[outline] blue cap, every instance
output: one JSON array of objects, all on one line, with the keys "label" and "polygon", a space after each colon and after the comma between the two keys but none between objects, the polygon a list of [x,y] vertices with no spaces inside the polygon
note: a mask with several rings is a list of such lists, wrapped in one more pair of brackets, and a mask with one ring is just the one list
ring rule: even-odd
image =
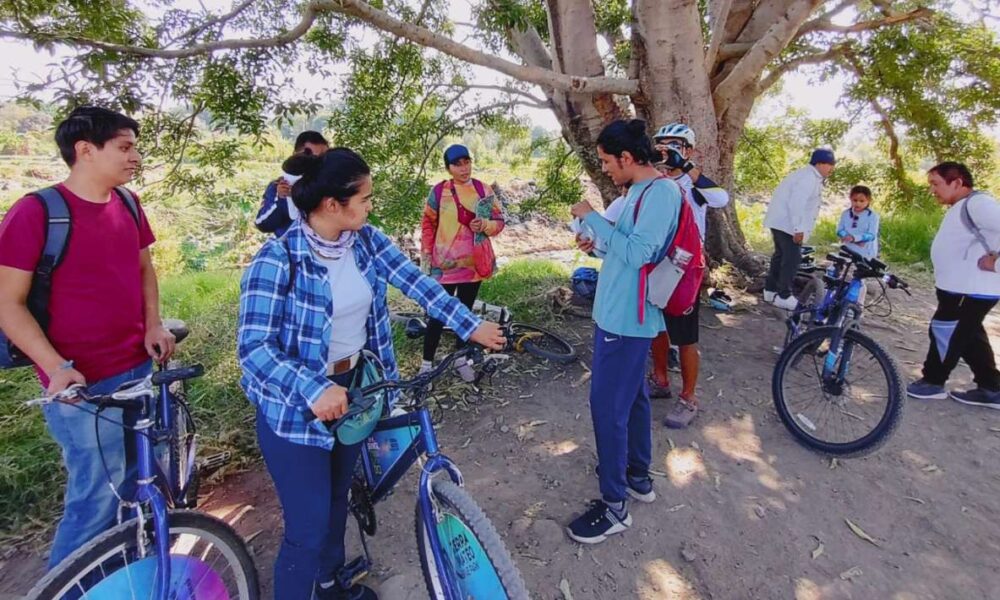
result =
[{"label": "blue cap", "polygon": [[454,144],[447,148],[444,153],[444,161],[446,167],[455,163],[462,158],[469,158],[471,161],[471,154],[466,146],[459,144]]},{"label": "blue cap", "polygon": [[821,163],[832,164],[836,163],[834,152],[832,150],[824,148],[816,148],[811,155],[810,164],[815,165]]}]

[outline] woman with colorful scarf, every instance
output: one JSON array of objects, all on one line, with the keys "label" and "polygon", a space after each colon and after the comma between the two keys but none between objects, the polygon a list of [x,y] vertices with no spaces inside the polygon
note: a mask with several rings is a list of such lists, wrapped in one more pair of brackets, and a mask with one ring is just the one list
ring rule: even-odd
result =
[{"label": "woman with colorful scarf", "polygon": [[[492,276],[496,269],[496,261],[490,238],[499,234],[503,230],[505,223],[501,207],[492,191],[479,180],[472,178],[472,158],[466,146],[456,144],[448,147],[444,153],[444,161],[451,178],[435,185],[430,192],[423,212],[421,245],[422,263],[429,274],[441,284],[448,293],[454,295],[466,306],[471,308],[475,301],[482,281]],[[444,325],[441,321],[431,318],[424,337],[422,372],[431,370]],[[467,365],[460,365],[457,370],[465,381],[471,381],[475,375]]]},{"label": "woman with colorful scarf", "polygon": [[368,378],[375,362],[387,379],[398,378],[389,322],[387,291],[389,283],[423,306],[434,317],[448,324],[462,338],[496,349],[503,347],[503,333],[496,324],[481,321],[433,280],[424,276],[381,231],[365,223],[372,208],[372,181],[368,165],[358,154],[346,148],[334,148],[322,156],[294,156],[282,166],[286,172],[303,174],[292,190],[292,199],[302,215],[282,237],[268,240],[248,267],[242,279],[237,342],[243,389],[257,408],[256,436],[282,505],[285,535],[274,566],[274,596],[283,600],[336,599],[365,600],[377,597],[365,585],[344,586],[336,576],[345,563],[344,537],[348,510],[348,489],[362,445],[361,439],[346,441],[342,427],[335,438],[321,422],[340,418],[348,409],[348,390]]}]

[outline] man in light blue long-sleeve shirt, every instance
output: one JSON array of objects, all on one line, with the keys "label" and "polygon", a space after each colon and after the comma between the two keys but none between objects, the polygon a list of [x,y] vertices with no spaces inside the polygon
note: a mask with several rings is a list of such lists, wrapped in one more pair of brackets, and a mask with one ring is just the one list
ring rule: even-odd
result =
[{"label": "man in light blue long-sleeve shirt", "polygon": [[[568,530],[571,538],[581,543],[597,543],[628,528],[632,521],[626,507],[627,497],[643,502],[656,500],[649,473],[651,457],[651,411],[645,375],[645,364],[652,339],[665,329],[663,311],[647,300],[640,286],[641,268],[659,258],[675,233],[682,200],[680,190],[675,182],[660,175],[652,163],[658,156],[641,120],[612,122],[598,136],[598,155],[602,162],[602,169],[618,185],[631,184],[620,216],[613,225],[599,214],[585,200],[572,208],[572,214],[589,226],[606,251],[598,282],[593,314],[596,321],[590,395],[590,405],[597,449],[601,499],[570,523]],[[593,251],[594,240],[578,240],[581,251]]]}]

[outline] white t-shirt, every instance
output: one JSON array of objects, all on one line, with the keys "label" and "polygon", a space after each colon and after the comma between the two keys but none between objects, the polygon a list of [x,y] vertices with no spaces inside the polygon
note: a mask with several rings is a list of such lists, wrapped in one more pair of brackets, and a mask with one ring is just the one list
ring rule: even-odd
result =
[{"label": "white t-shirt", "polygon": [[373,300],[373,293],[371,287],[357,266],[353,248],[341,258],[336,260],[324,258],[314,254],[317,261],[327,269],[327,279],[330,286],[333,309],[331,328],[332,332],[328,352],[328,362],[334,362],[351,356],[363,349],[367,341],[367,319]]},{"label": "white t-shirt", "polygon": [[996,297],[1000,297],[1000,273],[984,271],[978,268],[977,262],[986,252],[969,229],[962,221],[963,206],[970,201],[969,213],[974,223],[978,226],[992,250],[1000,249],[1000,204],[989,194],[977,191],[968,197],[957,202],[948,209],[931,246],[931,257],[934,269],[936,288],[953,293]]}]

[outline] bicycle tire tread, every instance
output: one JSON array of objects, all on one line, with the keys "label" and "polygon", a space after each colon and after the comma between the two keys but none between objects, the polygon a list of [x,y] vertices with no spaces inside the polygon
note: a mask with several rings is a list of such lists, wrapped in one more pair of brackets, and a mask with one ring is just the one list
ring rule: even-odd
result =
[{"label": "bicycle tire tread", "polygon": [[853,341],[863,346],[867,344],[869,350],[883,368],[889,385],[888,404],[881,420],[873,430],[857,440],[844,443],[830,443],[819,440],[802,431],[785,404],[783,396],[782,383],[785,370],[798,348],[814,342],[813,338],[824,339],[837,328],[826,326],[812,329],[796,337],[783,351],[776,364],[772,381],[772,398],[781,421],[800,444],[829,456],[840,458],[854,458],[868,455],[882,447],[892,436],[902,420],[905,402],[901,376],[895,360],[875,339],[858,330],[848,329],[844,334]]},{"label": "bicycle tire tread", "polygon": [[555,333],[542,327],[520,323],[511,323],[511,330],[517,337],[517,331],[526,332],[538,333],[553,340],[558,345],[565,349],[565,352],[552,352],[544,349],[527,338],[523,343],[524,349],[531,354],[540,358],[547,359],[560,364],[568,364],[577,359],[577,352],[575,347],[569,342]]},{"label": "bicycle tire tread", "polygon": [[[30,600],[50,600],[56,597],[55,593],[74,579],[80,570],[89,567],[93,560],[119,545],[134,541],[136,537],[135,529],[138,523],[137,519],[130,519],[106,531],[75,551],[55,568],[49,571],[42,579],[38,581],[26,597]],[[203,530],[224,541],[235,554],[247,579],[249,597],[244,600],[260,600],[260,593],[257,569],[245,542],[230,525],[212,516],[194,511],[180,510],[169,512],[169,522],[172,527]]]},{"label": "bicycle tire tread", "polygon": [[[464,522],[472,531],[497,573],[508,599],[513,600],[529,600],[526,586],[505,544],[492,523],[468,492],[449,480],[436,480],[431,483],[433,492],[445,499],[448,504],[458,512]],[[435,591],[423,541],[424,531],[419,501],[415,508],[415,531],[424,581],[431,598],[435,598]]]}]

